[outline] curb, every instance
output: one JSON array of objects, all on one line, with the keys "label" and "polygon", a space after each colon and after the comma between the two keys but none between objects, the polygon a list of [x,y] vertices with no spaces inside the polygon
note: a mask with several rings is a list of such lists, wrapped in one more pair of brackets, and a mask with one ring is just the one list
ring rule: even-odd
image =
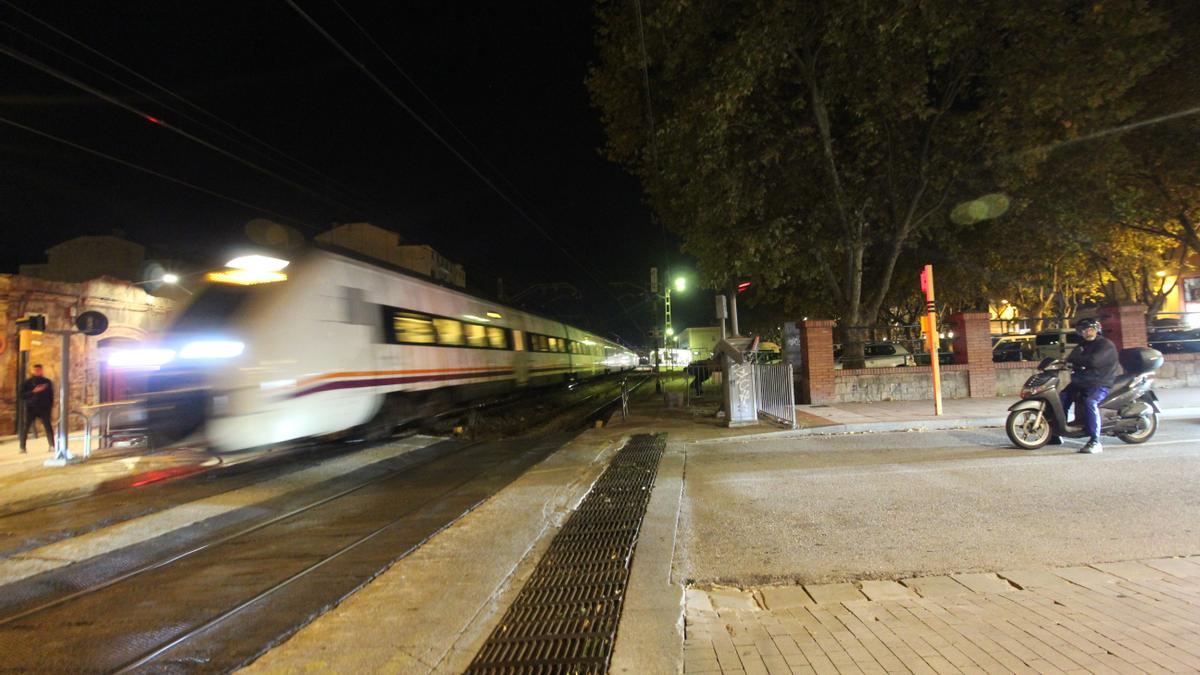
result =
[{"label": "curb", "polygon": [[[792,430],[784,430],[726,438],[697,440],[695,444],[703,444],[720,442],[754,440],[766,440],[863,433],[919,432],[971,428],[1002,427],[1005,423],[1007,416],[1001,417],[975,417],[901,421],[836,424]],[[1165,419],[1196,417],[1200,417],[1200,407],[1184,407],[1164,410],[1161,415]]]}]

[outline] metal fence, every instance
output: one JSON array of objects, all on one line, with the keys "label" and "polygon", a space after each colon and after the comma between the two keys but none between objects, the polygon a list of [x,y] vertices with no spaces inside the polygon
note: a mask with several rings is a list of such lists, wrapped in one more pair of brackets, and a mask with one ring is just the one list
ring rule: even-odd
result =
[{"label": "metal fence", "polygon": [[797,428],[797,422],[793,370],[791,364],[754,364],[753,369],[757,395],[757,408],[759,415],[792,428]]}]

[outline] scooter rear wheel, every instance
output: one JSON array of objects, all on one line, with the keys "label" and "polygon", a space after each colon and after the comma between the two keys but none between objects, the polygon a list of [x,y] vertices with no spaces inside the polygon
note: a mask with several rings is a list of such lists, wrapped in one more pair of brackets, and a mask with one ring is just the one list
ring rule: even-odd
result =
[{"label": "scooter rear wheel", "polygon": [[1137,432],[1117,434],[1118,438],[1129,444],[1139,444],[1147,441],[1154,436],[1157,430],[1159,413],[1153,413],[1145,418],[1145,424],[1139,427]]},{"label": "scooter rear wheel", "polygon": [[1051,426],[1043,415],[1038,425],[1038,411],[1027,409],[1012,411],[1007,419],[1005,427],[1007,435],[1014,445],[1020,448],[1031,450],[1041,448],[1049,441],[1051,434]]}]

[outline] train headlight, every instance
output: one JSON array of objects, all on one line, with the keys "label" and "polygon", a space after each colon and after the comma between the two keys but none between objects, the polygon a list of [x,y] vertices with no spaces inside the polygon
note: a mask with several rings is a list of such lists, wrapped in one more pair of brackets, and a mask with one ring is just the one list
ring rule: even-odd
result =
[{"label": "train headlight", "polygon": [[179,354],[182,359],[224,359],[231,358],[241,355],[244,350],[244,343],[232,340],[203,340],[186,343],[181,349]]},{"label": "train headlight", "polygon": [[176,353],[173,349],[155,348],[139,348],[135,349],[122,349],[113,351],[108,357],[107,361],[110,366],[121,368],[158,368],[174,360]]}]

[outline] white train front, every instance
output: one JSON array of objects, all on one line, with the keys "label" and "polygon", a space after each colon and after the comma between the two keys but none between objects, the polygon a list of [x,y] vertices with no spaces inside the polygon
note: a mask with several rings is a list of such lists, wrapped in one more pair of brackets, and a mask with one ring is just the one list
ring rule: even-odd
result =
[{"label": "white train front", "polygon": [[152,346],[112,353],[108,360],[113,367],[152,368],[147,399],[151,431],[160,441],[198,432],[214,449],[226,451],[263,446],[354,429],[368,434],[386,432],[400,422],[444,409],[461,401],[517,388],[585,378],[634,367],[637,357],[626,348],[556,321],[522,312],[341,252],[314,248],[283,270],[284,262],[256,256],[254,262],[268,261],[268,269],[232,270],[208,275],[212,280],[175,319],[167,333]]}]

